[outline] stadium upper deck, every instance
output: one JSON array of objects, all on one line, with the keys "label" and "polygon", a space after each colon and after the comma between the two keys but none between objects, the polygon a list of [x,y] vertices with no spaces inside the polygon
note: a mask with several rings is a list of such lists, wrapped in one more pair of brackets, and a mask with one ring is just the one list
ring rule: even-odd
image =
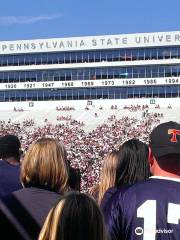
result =
[{"label": "stadium upper deck", "polygon": [[180,95],[180,32],[162,32],[158,33],[148,33],[86,37],[31,40],[0,42],[0,102],[10,102],[14,104],[18,102],[29,102],[33,103],[47,101],[79,100],[106,99],[110,100],[119,99],[123,100],[132,99],[138,99],[142,102],[148,99],[161,99],[168,98],[168,104],[176,97],[175,103]]}]

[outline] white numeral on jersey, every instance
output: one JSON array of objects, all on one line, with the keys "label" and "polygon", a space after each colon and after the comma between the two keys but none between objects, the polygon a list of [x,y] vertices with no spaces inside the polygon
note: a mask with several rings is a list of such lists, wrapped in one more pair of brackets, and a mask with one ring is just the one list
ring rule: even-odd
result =
[{"label": "white numeral on jersey", "polygon": [[180,205],[171,203],[169,203],[168,206],[168,215],[167,217],[168,223],[177,224],[178,224],[180,217]]},{"label": "white numeral on jersey", "polygon": [[[155,240],[156,238],[156,201],[154,200],[146,200],[137,210],[137,217],[140,218],[144,218],[144,223],[143,240]],[[174,224],[178,224],[180,219],[180,205],[178,204],[169,203],[168,205],[167,222],[168,223]]]},{"label": "white numeral on jersey", "polygon": [[144,231],[143,240],[155,240],[156,232],[156,201],[154,200],[148,200],[142,204],[137,210],[137,217],[142,218],[144,218]]}]

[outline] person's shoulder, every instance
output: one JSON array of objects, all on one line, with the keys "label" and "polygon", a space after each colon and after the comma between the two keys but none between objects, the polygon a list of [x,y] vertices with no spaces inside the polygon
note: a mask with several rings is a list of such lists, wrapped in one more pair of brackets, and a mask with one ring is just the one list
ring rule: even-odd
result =
[{"label": "person's shoulder", "polygon": [[103,199],[109,199],[113,200],[121,196],[127,192],[129,188],[130,188],[134,185],[123,185],[125,186],[113,187],[109,188],[105,193]]},{"label": "person's shoulder", "polygon": [[7,195],[1,199],[1,202],[12,202],[16,200],[17,201],[23,201],[28,202],[32,200],[30,199],[44,199],[45,202],[51,199],[58,199],[61,195],[55,192],[33,187],[25,187],[23,188],[18,190],[11,193]]},{"label": "person's shoulder", "polygon": [[133,202],[137,197],[138,196],[142,196],[144,191],[149,191],[152,180],[150,179],[149,179],[145,181],[141,181],[132,185],[127,185],[123,187],[120,187],[116,188],[116,190],[109,201],[109,203],[111,206],[120,205],[124,205],[124,206],[129,204]]},{"label": "person's shoulder", "polygon": [[153,177],[143,181],[138,182],[130,186],[122,191],[120,189],[113,198],[113,202],[119,204],[123,206],[127,206],[132,205],[136,203],[140,203],[147,199],[156,198],[160,198],[159,194],[160,195],[168,195],[166,194],[170,191],[166,189],[170,189],[177,185],[180,186],[180,182],[177,182]]},{"label": "person's shoulder", "polygon": [[140,192],[140,191],[144,192],[148,192],[148,191],[152,192],[157,189],[159,190],[159,186],[161,186],[161,189],[166,189],[166,186],[169,185],[180,185],[180,180],[176,179],[169,178],[165,177],[161,177],[153,176],[146,180],[138,182],[134,184],[125,190],[126,194],[130,193],[131,195],[134,192]]},{"label": "person's shoulder", "polygon": [[44,199],[53,198],[57,198],[61,195],[58,193],[53,191],[47,190],[49,189],[44,189],[36,187],[25,187],[20,190],[13,192],[13,195],[20,198],[23,197],[28,199],[28,198],[32,196],[32,198],[36,198],[36,197]]},{"label": "person's shoulder", "polygon": [[113,201],[114,199],[118,198],[118,196],[124,193],[129,187],[127,184],[126,186],[116,187],[112,187],[107,190],[104,195],[103,200],[105,202],[109,201],[109,200]]},{"label": "person's shoulder", "polygon": [[104,215],[107,217],[109,214],[113,205],[117,202],[119,202],[119,199],[129,186],[128,185],[126,186],[116,187],[112,187],[107,190],[106,193],[105,193],[100,206],[103,211]]},{"label": "person's shoulder", "polygon": [[16,191],[10,193],[4,196],[0,201],[0,206],[3,202],[4,203],[12,202],[13,199],[17,199],[18,195],[25,190],[24,189],[23,187],[22,189],[20,189]]},{"label": "person's shoulder", "polygon": [[129,186],[122,191],[120,191],[120,195],[123,197],[125,197],[129,195],[138,194],[141,192],[145,191],[149,191],[149,188],[153,187],[151,186],[154,185],[154,181],[150,178],[149,179],[141,181],[138,182],[134,184]]},{"label": "person's shoulder", "polygon": [[5,160],[1,159],[0,162],[0,166],[7,166],[7,162]]},{"label": "person's shoulder", "polygon": [[101,205],[100,205],[102,209],[104,209],[110,200],[111,200],[115,193],[117,193],[117,187],[112,187],[108,189],[105,193],[101,202]]},{"label": "person's shoulder", "polygon": [[20,167],[20,164],[12,164],[8,162],[7,161],[2,159],[1,161],[0,159],[0,167],[3,168],[3,172],[4,170],[5,169],[9,169],[7,170],[12,169],[18,169],[19,171]]},{"label": "person's shoulder", "polygon": [[104,197],[108,197],[107,198],[111,197],[117,192],[118,188],[116,187],[112,187],[110,188],[105,192]]}]

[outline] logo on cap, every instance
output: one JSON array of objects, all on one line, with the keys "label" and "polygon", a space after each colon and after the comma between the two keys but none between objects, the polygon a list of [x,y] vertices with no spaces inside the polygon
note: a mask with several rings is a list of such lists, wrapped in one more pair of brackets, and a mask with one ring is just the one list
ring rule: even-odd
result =
[{"label": "logo on cap", "polygon": [[168,132],[169,135],[172,134],[172,138],[169,140],[172,142],[178,142],[177,139],[177,135],[180,135],[180,130],[173,129],[169,129]]}]

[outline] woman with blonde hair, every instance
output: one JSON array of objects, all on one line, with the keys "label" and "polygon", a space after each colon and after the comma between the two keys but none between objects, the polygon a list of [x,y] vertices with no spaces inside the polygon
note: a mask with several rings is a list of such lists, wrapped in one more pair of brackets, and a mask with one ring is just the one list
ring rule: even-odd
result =
[{"label": "woman with blonde hair", "polygon": [[110,153],[108,153],[104,161],[104,162],[100,177],[100,185],[99,183],[97,198],[98,204],[100,204],[103,198],[105,192],[110,188],[115,186],[116,179],[117,175],[117,171],[118,165],[120,161],[119,160],[119,151],[115,150]]},{"label": "woman with blonde hair", "polygon": [[30,187],[37,186],[40,188],[45,189],[59,193],[63,193],[67,191],[68,171],[68,167],[67,160],[66,151],[63,145],[56,140],[48,138],[44,138],[37,140],[37,142],[31,145],[25,156],[25,157],[22,163],[21,174],[21,178],[22,184],[26,187]]},{"label": "woman with blonde hair", "polygon": [[31,145],[28,150],[22,163],[21,172],[21,181],[24,188],[21,190],[14,192],[3,199],[0,203],[0,213],[1,229],[9,228],[8,229],[5,235],[8,240],[7,234],[13,234],[13,239],[37,239],[40,230],[49,211],[55,203],[68,189],[68,168],[66,156],[66,151],[63,145],[56,140],[48,138],[41,138]]},{"label": "woman with blonde hair", "polygon": [[47,217],[38,239],[39,240],[98,240],[107,240],[107,237],[103,217],[101,212],[98,206],[94,200],[85,194],[81,193],[75,192],[66,195],[62,197],[60,201],[53,207]]}]

